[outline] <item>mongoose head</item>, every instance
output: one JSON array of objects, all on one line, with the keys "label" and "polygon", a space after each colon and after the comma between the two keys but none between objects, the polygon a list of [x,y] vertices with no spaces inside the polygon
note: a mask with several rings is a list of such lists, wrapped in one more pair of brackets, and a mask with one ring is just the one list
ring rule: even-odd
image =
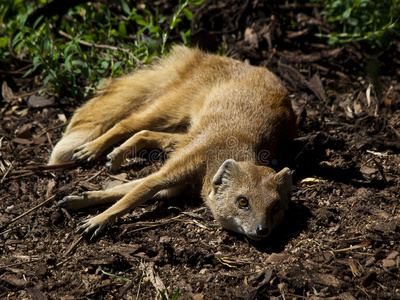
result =
[{"label": "mongoose head", "polygon": [[289,168],[285,168],[277,173],[271,168],[264,166],[258,166],[248,162],[237,162],[231,159],[227,159],[220,167],[213,179],[213,188],[208,197],[207,202],[212,204],[213,215],[223,228],[247,235],[252,240],[260,240],[268,236],[270,233],[283,219],[289,203],[292,191],[292,172]]}]

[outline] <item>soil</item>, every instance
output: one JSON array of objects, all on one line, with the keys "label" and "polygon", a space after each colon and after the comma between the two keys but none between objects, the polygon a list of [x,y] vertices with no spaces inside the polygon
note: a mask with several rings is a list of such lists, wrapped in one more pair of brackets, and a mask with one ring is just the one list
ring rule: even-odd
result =
[{"label": "soil", "polygon": [[[75,231],[77,223],[105,209],[100,207],[74,212],[57,207],[56,202],[66,195],[101,189],[150,174],[159,168],[163,157],[134,159],[126,163],[118,174],[109,174],[102,160],[93,164],[73,166],[63,170],[41,170],[29,168],[46,164],[53,146],[60,138],[70,116],[81,102],[70,99],[57,99],[31,92],[34,78],[22,78],[19,74],[1,73],[3,97],[0,122],[0,299],[161,299],[161,289],[169,299],[179,290],[179,299],[400,299],[400,138],[400,42],[395,40],[387,51],[374,56],[363,53],[365,49],[356,44],[335,48],[322,44],[312,33],[316,25],[327,26],[315,6],[293,4],[269,5],[261,1],[209,1],[194,10],[193,42],[213,52],[224,42],[229,56],[271,69],[282,79],[288,90],[299,119],[299,136],[280,164],[287,164],[296,170],[294,192],[285,223],[263,242],[254,242],[222,229],[216,224],[209,211],[195,195],[184,195],[167,203],[153,201],[122,217],[95,240],[82,239]],[[294,30],[287,23],[287,15],[298,22]]]}]

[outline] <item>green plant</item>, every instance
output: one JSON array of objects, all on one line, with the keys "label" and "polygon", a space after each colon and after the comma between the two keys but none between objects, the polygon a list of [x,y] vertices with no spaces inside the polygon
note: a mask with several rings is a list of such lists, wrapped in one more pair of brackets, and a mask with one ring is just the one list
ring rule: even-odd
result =
[{"label": "green plant", "polygon": [[[0,54],[7,60],[12,60],[17,56],[19,60],[32,63],[24,76],[35,75],[43,87],[42,91],[50,86],[53,92],[61,97],[66,96],[76,97],[81,91],[81,87],[86,87],[81,96],[86,96],[101,85],[105,78],[117,76],[128,72],[138,65],[150,63],[154,57],[165,54],[172,43],[169,39],[171,31],[177,29],[178,25],[182,20],[180,16],[184,15],[190,21],[193,15],[188,8],[189,5],[200,5],[203,1],[180,0],[176,11],[170,19],[159,15],[157,7],[154,12],[144,7],[138,8],[131,8],[125,0],[120,0],[120,5],[111,7],[101,2],[94,4],[83,4],[69,9],[65,16],[55,16],[48,19],[38,18],[32,26],[26,23],[27,15],[46,0],[23,1],[19,0],[6,0],[0,4],[0,19],[3,25],[0,29]],[[190,29],[181,33],[183,44],[190,45]]]},{"label": "green plant", "polygon": [[[179,296],[179,288],[177,288],[177,289],[174,293],[171,299],[172,300],[177,300]],[[168,299],[166,295],[163,291],[159,290],[159,292],[161,296],[162,300],[168,300]]]},{"label": "green plant", "polygon": [[129,279],[124,277],[109,273],[102,270],[100,271],[105,275],[119,279],[123,280],[124,281],[130,282],[133,281]]},{"label": "green plant", "polygon": [[326,17],[329,24],[333,28],[333,33],[323,34],[318,34],[319,37],[328,38],[329,44],[343,44],[351,42],[366,42],[374,47],[385,48],[390,42],[393,37],[400,37],[400,0],[382,0],[378,1],[368,0],[316,0],[316,2],[321,3],[324,8],[322,12]]}]

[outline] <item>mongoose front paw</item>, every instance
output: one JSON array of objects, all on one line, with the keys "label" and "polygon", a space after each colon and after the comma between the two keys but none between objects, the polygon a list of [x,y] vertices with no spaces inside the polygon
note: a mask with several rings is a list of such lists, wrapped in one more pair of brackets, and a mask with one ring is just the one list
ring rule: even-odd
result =
[{"label": "mongoose front paw", "polygon": [[103,151],[96,146],[91,143],[87,143],[85,144],[80,146],[75,149],[72,158],[72,160],[79,162],[87,161],[88,162],[92,161],[98,157],[101,153]]},{"label": "mongoose front paw", "polygon": [[123,161],[123,157],[118,152],[114,150],[109,154],[107,156],[107,160],[106,166],[110,172],[113,172],[117,170],[121,165]]},{"label": "mongoose front paw", "polygon": [[101,215],[82,221],[76,230],[83,235],[87,236],[91,235],[90,240],[94,239],[106,226],[109,222],[108,220],[103,220],[104,219],[99,216]]}]

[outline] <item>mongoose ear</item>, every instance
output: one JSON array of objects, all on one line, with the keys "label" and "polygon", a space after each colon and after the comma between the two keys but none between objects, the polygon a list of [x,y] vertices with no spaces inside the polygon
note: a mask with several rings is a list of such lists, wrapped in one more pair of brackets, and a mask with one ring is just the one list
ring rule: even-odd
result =
[{"label": "mongoose ear", "polygon": [[274,178],[275,180],[281,188],[283,190],[289,192],[287,193],[291,193],[292,189],[292,177],[293,171],[292,171],[288,168],[286,167],[276,174]]},{"label": "mongoose ear", "polygon": [[238,167],[238,163],[234,160],[232,159],[228,159],[221,165],[214,177],[212,183],[217,186],[222,184],[223,180],[223,178],[230,174],[231,171]]}]

